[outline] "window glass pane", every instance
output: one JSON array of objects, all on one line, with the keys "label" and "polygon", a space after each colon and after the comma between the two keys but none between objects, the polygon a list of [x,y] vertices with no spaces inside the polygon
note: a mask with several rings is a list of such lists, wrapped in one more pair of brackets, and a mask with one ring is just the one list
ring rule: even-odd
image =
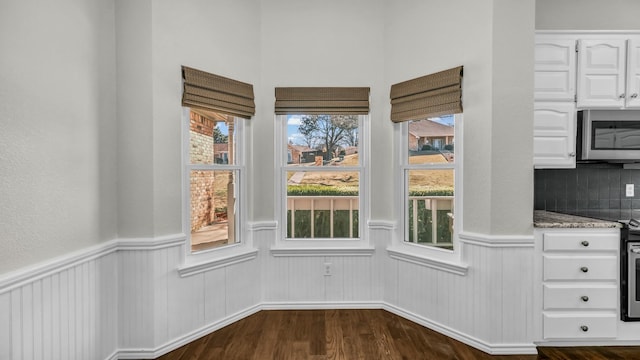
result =
[{"label": "window glass pane", "polygon": [[435,118],[431,118],[426,120],[410,121],[408,125],[408,148],[409,164],[423,164],[449,162],[454,162],[454,117],[451,115]]},{"label": "window glass pane", "polygon": [[417,243],[452,249],[454,209],[454,169],[437,170],[426,169],[424,170],[407,170],[406,174],[409,187],[407,208],[408,232],[407,241]]},{"label": "window glass pane", "polygon": [[360,166],[358,150],[359,136],[358,116],[354,115],[288,115],[287,120],[287,148],[286,161],[289,166]]},{"label": "window glass pane", "polygon": [[239,241],[235,234],[236,200],[238,171],[191,170],[190,177],[191,239],[192,251],[197,251],[232,244]]},{"label": "window glass pane", "polygon": [[189,152],[191,164],[236,164],[234,156],[235,138],[235,119],[230,116],[213,113],[206,117],[198,114],[192,111],[190,114],[190,129],[189,133],[190,141]]},{"label": "window glass pane", "polygon": [[358,227],[359,221],[358,217],[359,213],[359,172],[351,171],[287,171],[287,238],[355,238],[359,236]]}]

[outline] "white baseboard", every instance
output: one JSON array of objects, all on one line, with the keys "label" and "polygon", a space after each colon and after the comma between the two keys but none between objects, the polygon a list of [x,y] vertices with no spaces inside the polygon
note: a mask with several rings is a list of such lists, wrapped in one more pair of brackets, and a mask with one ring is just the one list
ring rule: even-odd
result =
[{"label": "white baseboard", "polygon": [[265,302],[261,304],[261,310],[317,310],[340,309],[382,309],[382,304],[379,302]]},{"label": "white baseboard", "polygon": [[532,343],[516,344],[491,344],[479,339],[434,321],[430,320],[418,315],[404,310],[388,303],[383,303],[382,309],[409,320],[468,345],[492,355],[504,355],[537,354],[536,346]]},{"label": "white baseboard", "polygon": [[125,359],[153,359],[161,356],[226,326],[263,310],[316,310],[339,309],[382,309],[445,335],[489,354],[494,355],[537,354],[536,347],[533,343],[529,344],[490,344],[474,337],[389,304],[380,302],[266,302],[235,314],[227,318],[203,327],[183,336],[173,340],[155,349],[124,349],[117,352],[118,358],[111,357],[106,360]]},{"label": "white baseboard", "polygon": [[[231,315],[226,318],[195,330],[189,333],[172,340],[154,349],[121,349],[117,351],[117,355],[114,359],[155,359],[194,341],[226,326],[243,319],[260,311],[261,307],[257,305]],[[106,360],[112,360],[111,357]]]}]

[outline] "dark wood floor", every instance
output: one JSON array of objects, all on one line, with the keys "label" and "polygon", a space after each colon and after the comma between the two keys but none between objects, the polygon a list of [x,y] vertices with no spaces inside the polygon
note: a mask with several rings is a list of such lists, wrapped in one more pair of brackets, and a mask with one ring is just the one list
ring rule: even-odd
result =
[{"label": "dark wood floor", "polygon": [[435,360],[446,359],[471,360],[479,359],[516,360],[554,359],[571,360],[585,359],[598,360],[640,360],[640,347],[616,347],[538,348],[539,355],[492,356],[383,310],[306,310],[302,311],[261,311],[180,348],[159,358],[161,360],[229,360],[233,359],[278,360],[381,359],[431,359]]}]

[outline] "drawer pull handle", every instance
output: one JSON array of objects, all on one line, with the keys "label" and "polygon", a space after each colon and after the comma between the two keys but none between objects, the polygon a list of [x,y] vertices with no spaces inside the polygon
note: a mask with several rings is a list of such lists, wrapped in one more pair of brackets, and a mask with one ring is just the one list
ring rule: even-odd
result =
[{"label": "drawer pull handle", "polygon": [[587,332],[589,330],[588,326],[583,325],[579,328],[584,332]]},{"label": "drawer pull handle", "polygon": [[585,240],[581,242],[581,245],[585,247],[588,247],[589,246],[589,242]]},{"label": "drawer pull handle", "polygon": [[587,273],[589,269],[587,268],[589,267],[584,266],[579,269],[584,273]]},{"label": "drawer pull handle", "polygon": [[589,297],[587,296],[582,296],[581,299],[583,302],[587,302],[589,301]]}]

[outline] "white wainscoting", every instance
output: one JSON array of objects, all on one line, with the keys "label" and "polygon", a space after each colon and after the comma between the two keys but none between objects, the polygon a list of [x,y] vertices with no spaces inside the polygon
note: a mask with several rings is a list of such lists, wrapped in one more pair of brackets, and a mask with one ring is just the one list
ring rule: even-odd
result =
[{"label": "white wainscoting", "polygon": [[[281,249],[273,250],[277,233],[277,223],[254,224],[261,229],[255,236],[255,244],[260,250],[263,295],[262,307],[266,309],[302,309],[325,308],[380,308],[380,288],[376,274],[375,249],[371,247],[360,249],[333,249],[326,251],[297,249],[300,251],[285,251]],[[325,275],[325,264],[330,264],[330,275]]]},{"label": "white wainscoting", "polygon": [[185,235],[180,234],[154,239],[126,239],[116,240],[57,259],[44,264],[7,275],[0,279],[0,360],[38,359],[85,360],[96,359],[149,359],[154,358],[260,310],[260,288],[259,263],[255,260],[242,262],[180,278],[177,269],[181,265]]},{"label": "white wainscoting", "polygon": [[253,260],[236,263],[180,277],[178,270],[182,263],[184,241],[176,245],[148,251],[140,250],[122,250],[120,257],[120,287],[121,291],[119,307],[120,322],[118,350],[119,359],[155,358],[211,332],[258,311],[260,302],[260,281],[258,261]]},{"label": "white wainscoting", "polygon": [[483,236],[483,241],[461,242],[463,260],[468,266],[468,272],[464,276],[405,261],[387,258],[385,266],[385,309],[419,323],[491,354],[514,354],[537,353],[533,344],[533,303],[533,237],[514,237],[510,242],[502,235],[492,241],[491,236]]},{"label": "white wainscoting", "polygon": [[[154,358],[262,309],[371,308],[383,308],[492,354],[535,353],[532,330],[532,298],[533,238],[468,234],[461,244],[463,260],[469,267],[465,276],[390,257],[385,250],[392,242],[395,226],[393,222],[377,221],[369,223],[369,245],[373,250],[340,253],[335,251],[319,255],[299,253],[272,255],[277,229],[277,222],[249,223],[253,244],[258,250],[257,258],[235,263],[205,271],[179,275],[185,238],[181,234],[154,239],[122,239],[109,242],[0,278],[0,360],[29,359],[133,359]],[[324,276],[325,263],[331,263],[331,276]]]},{"label": "white wainscoting", "polygon": [[118,312],[118,280],[116,275],[118,271],[118,262],[115,243],[110,242],[100,246],[74,253],[62,258],[55,259],[47,263],[5,276],[0,283],[0,360],[29,359],[27,360],[46,359],[77,360],[114,358],[117,347]]}]

